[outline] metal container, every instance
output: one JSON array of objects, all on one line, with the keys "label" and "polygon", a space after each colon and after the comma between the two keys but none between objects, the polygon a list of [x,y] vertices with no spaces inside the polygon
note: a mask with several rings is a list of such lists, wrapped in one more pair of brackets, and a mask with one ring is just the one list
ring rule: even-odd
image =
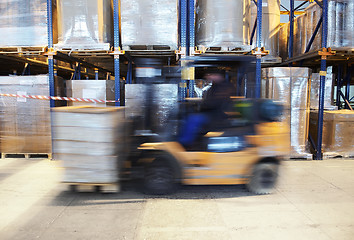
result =
[{"label": "metal container", "polygon": [[[50,102],[47,100],[43,100],[9,97],[0,97],[0,108],[3,112],[2,128],[0,133],[1,139],[2,152],[7,153],[51,153],[51,131],[50,108]],[[0,77],[0,92],[3,93],[25,95],[40,95],[49,96],[49,79],[47,75],[39,75],[37,76],[4,76]],[[56,77],[56,85],[63,85],[62,79]],[[63,88],[57,86],[56,90]]]},{"label": "metal container", "polygon": [[250,4],[250,0],[199,0],[196,4],[196,40],[197,46],[201,49],[215,48],[216,47],[222,50],[238,50],[245,51],[250,50],[250,23],[251,17]]},{"label": "metal container", "polygon": [[118,172],[124,160],[125,128],[124,107],[110,107],[76,106],[74,107],[53,108],[53,147],[54,159],[62,161],[64,168],[63,182],[82,183],[116,183],[119,179]]},{"label": "metal container", "polygon": [[[35,47],[42,47],[48,45],[47,22],[47,0],[2,0],[0,3],[0,36],[1,34],[0,43],[0,47],[5,47],[22,46],[26,47],[30,46]],[[56,43],[56,35],[55,20],[54,23],[54,40]],[[55,12],[52,17],[55,18]],[[52,7],[55,11],[55,6]]]},{"label": "metal container", "polygon": [[[262,45],[265,49],[269,51],[269,55],[261,59],[272,61],[271,60],[275,61],[280,60],[279,57],[278,47],[279,43],[279,38],[278,34],[280,27],[280,0],[263,0],[262,3],[262,40],[261,38]],[[250,30],[252,31],[253,28],[257,19],[257,5],[253,2],[251,2],[251,26]],[[253,39],[252,50],[257,46],[257,36],[256,31]]]},{"label": "metal container", "polygon": [[308,133],[309,111],[309,93],[310,89],[309,84],[310,83],[311,71],[309,68],[292,67],[276,67],[272,68],[266,68],[262,69],[262,90],[261,94],[262,98],[267,98],[274,99],[283,103],[285,110],[281,120],[290,126],[290,141],[291,147],[290,156],[294,158],[299,157],[307,157],[308,153],[306,151]]},{"label": "metal container", "polygon": [[122,46],[124,50],[129,50],[133,48],[133,46],[158,46],[159,49],[163,46],[172,50],[176,50],[178,47],[178,0],[151,0],[147,1],[145,0],[120,0],[120,4],[121,10],[120,14],[121,20],[121,28]]},{"label": "metal container", "polygon": [[57,0],[58,18],[58,44],[55,45],[55,48],[60,49],[83,50],[109,50],[112,42],[113,34],[112,35],[113,24],[111,0]]},{"label": "metal container", "polygon": [[[75,98],[87,98],[103,100],[115,100],[115,80],[71,80],[66,82],[67,96]],[[100,106],[114,106],[114,103],[98,103],[76,102],[69,102],[68,105],[71,106],[81,106],[85,105]]]}]

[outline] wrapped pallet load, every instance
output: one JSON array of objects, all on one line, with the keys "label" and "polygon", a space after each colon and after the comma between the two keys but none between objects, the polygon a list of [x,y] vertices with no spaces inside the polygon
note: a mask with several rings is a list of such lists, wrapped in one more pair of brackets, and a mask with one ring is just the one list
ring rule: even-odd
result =
[{"label": "wrapped pallet load", "polygon": [[[326,110],[323,116],[323,129],[322,140],[323,153],[325,157],[334,157],[338,156],[347,157],[353,157],[354,155],[354,111],[348,110],[336,110],[332,111]],[[316,142],[317,140],[317,135],[318,111],[311,111],[310,118],[310,133]]]},{"label": "wrapped pallet load", "polygon": [[113,24],[111,0],[57,0],[58,18],[58,43],[54,47],[59,50],[109,50],[112,40]]},{"label": "wrapped pallet load", "polygon": [[[83,98],[103,100],[114,101],[115,99],[115,80],[71,80],[66,82],[67,97],[79,98]],[[116,103],[95,103],[73,102],[69,102],[68,106],[80,106],[85,105],[102,106],[100,107],[107,106],[114,106]]]},{"label": "wrapped pallet load", "polygon": [[288,43],[289,29],[289,22],[284,24],[280,27],[279,34],[279,54],[283,61],[287,60],[288,58],[288,51],[289,47]]},{"label": "wrapped pallet load", "polygon": [[[31,99],[19,97],[0,97],[0,108],[3,112],[1,133],[1,144],[3,153],[27,154],[36,154],[40,153],[47,154],[51,153],[51,130],[50,107],[50,102],[47,100]],[[4,76],[0,77],[0,93],[23,95],[40,95],[48,96],[49,92],[49,79],[47,75],[39,75],[37,76]],[[55,82],[56,86],[55,96],[63,96],[63,80],[57,77]]]},{"label": "wrapped pallet load", "polygon": [[250,0],[198,0],[196,7],[196,44],[200,50],[233,51],[240,51],[242,52],[250,50],[250,21],[251,17],[250,4]]},{"label": "wrapped pallet load", "polygon": [[309,109],[309,98],[311,70],[309,68],[291,67],[275,67],[273,68],[266,68],[262,69],[262,98],[267,98],[274,99],[283,103],[285,110],[282,119],[282,121],[287,123],[290,127],[290,142],[291,146],[290,157],[295,158],[309,158],[311,155],[306,151],[308,135]]},{"label": "wrapped pallet load", "polygon": [[[47,22],[47,0],[2,0],[0,3],[0,47],[43,47],[48,45]],[[54,20],[53,22],[54,32],[54,42],[56,42],[56,25]],[[55,14],[53,14],[53,18],[55,19]]]},{"label": "wrapped pallet load", "polygon": [[[334,110],[337,106],[333,106],[334,101],[333,96],[333,83],[334,75],[332,74],[327,74],[325,81],[324,103],[324,109],[330,110]],[[310,108],[313,109],[318,109],[319,103],[320,80],[320,74],[318,73],[312,73],[311,79],[311,83],[310,104]]]},{"label": "wrapped pallet load", "polygon": [[[280,0],[262,0],[262,35],[261,44],[265,49],[269,51],[269,55],[262,58],[262,61],[267,62],[279,62],[282,60],[279,56],[279,52],[278,48],[279,42],[280,16]],[[253,30],[256,23],[257,17],[257,5],[253,2],[251,2],[251,31]],[[257,48],[257,35],[255,31],[252,43],[252,49]]]},{"label": "wrapped pallet load", "polygon": [[111,190],[115,191],[119,191],[119,171],[125,156],[123,152],[125,148],[124,129],[124,107],[105,107],[83,106],[74,106],[72,107],[61,107],[53,109],[53,147],[54,159],[62,161],[64,169],[63,182],[70,183],[75,185],[86,184],[94,184],[98,186],[105,184],[109,185]]},{"label": "wrapped pallet load", "polygon": [[150,1],[142,0],[120,0],[121,37],[123,50],[176,50],[178,46],[178,0],[148,0]]}]

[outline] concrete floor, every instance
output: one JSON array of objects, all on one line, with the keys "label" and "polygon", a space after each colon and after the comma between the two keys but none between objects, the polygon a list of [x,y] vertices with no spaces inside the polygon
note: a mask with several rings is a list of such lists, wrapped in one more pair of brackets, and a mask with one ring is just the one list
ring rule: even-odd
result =
[{"label": "concrete floor", "polygon": [[61,171],[57,162],[46,160],[0,159],[0,240],[31,239],[67,239],[117,239],[121,240],[140,239],[258,239],[345,240],[354,240],[354,160],[337,159],[320,161],[288,161],[284,162],[279,183],[276,191],[273,195],[258,196],[248,193],[243,186],[185,186],[176,194],[166,197],[145,196],[136,191],[130,186],[125,186],[123,192],[116,194],[84,193],[68,192],[66,186],[59,183]]}]

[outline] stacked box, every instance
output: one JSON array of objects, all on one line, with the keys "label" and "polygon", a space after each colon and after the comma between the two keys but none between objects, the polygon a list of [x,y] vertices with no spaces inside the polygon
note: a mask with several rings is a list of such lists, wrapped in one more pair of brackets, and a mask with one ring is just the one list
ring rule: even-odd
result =
[{"label": "stacked box", "polygon": [[[1,135],[1,140],[2,152],[7,153],[51,153],[51,136],[50,103],[48,100],[44,100],[10,97],[0,97],[0,108],[3,111]],[[47,75],[39,75],[37,76],[4,76],[0,77],[0,89],[1,93],[24,95],[40,95],[49,96],[49,79]],[[56,83],[55,92],[60,96],[58,91],[63,89],[63,79],[57,78],[55,82]]]},{"label": "stacked box", "polygon": [[[354,137],[353,139],[354,131],[354,112],[350,110],[336,110],[334,111],[324,111],[323,122],[323,133],[322,140],[323,153],[334,156],[338,155],[346,157],[354,156]],[[317,141],[317,135],[318,113],[317,111],[311,111],[310,118],[310,132],[315,141]]]},{"label": "stacked box", "polygon": [[290,142],[291,146],[290,157],[294,158],[301,157],[307,157],[308,154],[306,150],[308,135],[309,109],[309,98],[311,70],[309,68],[291,67],[276,67],[272,68],[266,68],[262,69],[262,93],[261,91],[262,98],[267,98],[274,99],[283,103],[285,110],[281,120],[290,126]]},{"label": "stacked box", "polygon": [[57,0],[58,24],[58,43],[54,47],[60,50],[62,49],[79,50],[109,50],[112,41],[113,23],[111,0],[87,0],[83,1],[73,0]]},{"label": "stacked box", "polygon": [[130,50],[134,46],[138,45],[149,46],[156,45],[169,47],[172,50],[176,50],[178,46],[178,1],[174,0],[148,0],[150,1],[142,0],[120,0],[120,4],[121,10],[120,14],[121,18],[121,28],[122,46],[124,50]]},{"label": "stacked box", "polygon": [[[94,99],[114,101],[115,99],[115,80],[71,80],[66,82],[67,97],[80,98],[89,98]],[[81,106],[85,105],[100,106],[102,107],[107,106],[114,106],[114,103],[98,103],[76,102],[69,102],[68,105],[71,106]]]},{"label": "stacked box", "polygon": [[207,48],[220,47],[227,50],[239,49],[245,51],[250,50],[250,23],[251,17],[250,4],[250,0],[237,0],[233,1],[217,0],[203,0],[197,1],[196,10],[196,41],[197,45],[200,49]]},{"label": "stacked box", "polygon": [[[272,59],[276,61],[279,56],[278,48],[279,42],[279,37],[278,33],[280,28],[280,0],[262,0],[262,35],[261,44],[265,49],[269,51],[269,55],[262,58],[262,60]],[[251,32],[254,27],[257,17],[257,5],[251,2]],[[253,40],[252,49],[257,48],[257,34],[255,33]]]},{"label": "stacked box", "polygon": [[124,129],[125,125],[124,116],[124,107],[105,107],[83,106],[77,106],[75,107],[62,107],[53,109],[53,147],[54,159],[61,160],[64,167],[64,171],[63,182],[80,183],[114,183],[118,181],[120,167],[124,160],[125,155],[123,154],[125,141],[124,136]]},{"label": "stacked box", "polygon": [[[140,129],[144,129],[145,127],[149,127],[156,132],[164,131],[167,126],[169,120],[177,113],[178,107],[178,88],[177,84],[152,84],[152,90],[153,94],[151,101],[152,106],[151,107],[151,116],[146,116],[147,101],[146,99],[147,95],[147,91],[148,86],[144,84],[127,84],[125,90],[125,95],[126,99],[125,103],[126,109],[126,118],[138,118],[142,119]],[[149,117],[151,122],[152,126],[145,126],[146,121],[147,121],[146,117]],[[176,132],[176,128],[170,128],[171,133]]]},{"label": "stacked box", "polygon": [[[0,47],[10,47],[21,46],[26,47],[30,46],[35,47],[42,47],[48,45],[47,22],[47,0],[2,0],[0,3],[0,36],[1,34],[0,43]],[[56,25],[54,20],[53,22],[54,32],[54,40],[56,43]],[[52,18],[55,19],[55,13]],[[52,8],[55,9],[55,4]]]},{"label": "stacked box", "polygon": [[[311,80],[310,104],[310,109],[318,109],[319,103],[320,80],[320,74],[318,73],[312,73]],[[325,81],[324,103],[324,109],[332,109],[336,106],[333,106],[334,101],[333,96],[333,83],[334,75],[332,74],[327,74]]]}]

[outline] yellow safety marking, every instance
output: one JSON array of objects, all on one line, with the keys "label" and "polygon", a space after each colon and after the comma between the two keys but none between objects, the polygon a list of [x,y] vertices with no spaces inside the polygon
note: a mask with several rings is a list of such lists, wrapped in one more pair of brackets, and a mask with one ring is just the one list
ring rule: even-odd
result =
[{"label": "yellow safety marking", "polygon": [[327,72],[325,71],[320,71],[319,75],[320,73],[320,76],[326,76],[327,74]]}]

